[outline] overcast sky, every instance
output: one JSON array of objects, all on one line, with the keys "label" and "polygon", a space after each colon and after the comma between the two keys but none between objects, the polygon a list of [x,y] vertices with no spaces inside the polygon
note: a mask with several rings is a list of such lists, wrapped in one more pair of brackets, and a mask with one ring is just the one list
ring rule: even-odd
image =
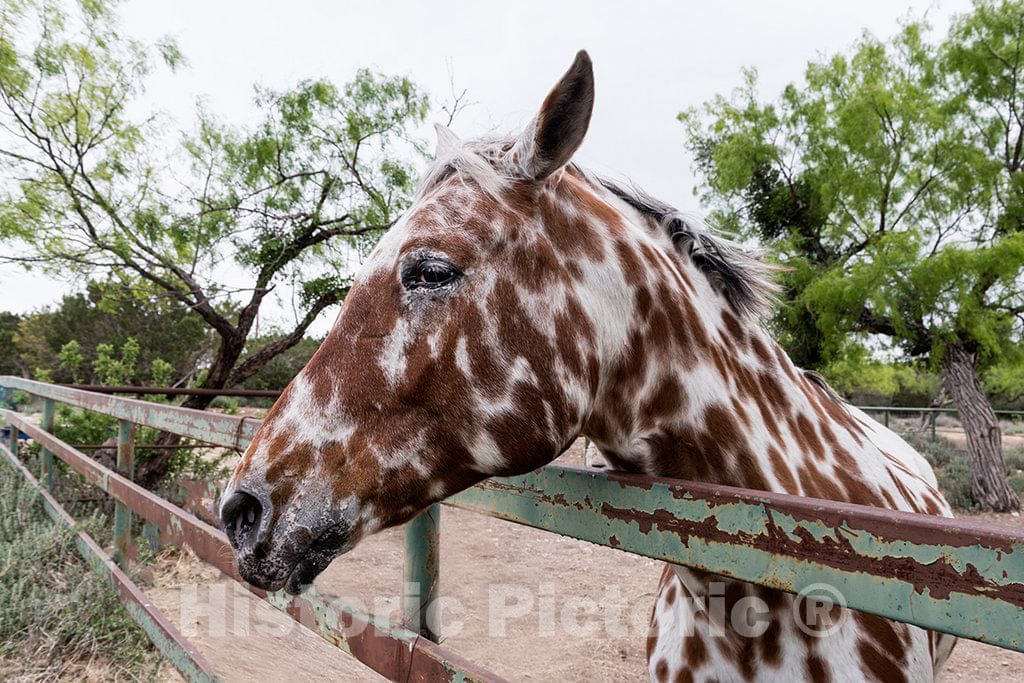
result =
[{"label": "overcast sky", "polygon": [[[848,48],[863,29],[883,38],[896,32],[901,17],[926,15],[936,30],[943,33],[951,17],[970,8],[965,0],[930,2],[809,0],[721,2],[537,2],[520,0],[497,2],[365,2],[178,0],[171,2],[136,0],[120,7],[124,33],[150,43],[167,34],[175,37],[189,64],[175,74],[160,72],[151,79],[142,107],[164,111],[174,126],[189,129],[198,99],[226,121],[244,123],[253,119],[253,83],[284,89],[305,78],[325,78],[343,84],[360,66],[412,78],[440,105],[451,97],[450,77],[473,104],[461,112],[453,127],[460,136],[516,129],[531,118],[546,93],[582,47],[588,49],[594,63],[597,95],[591,128],[576,160],[596,170],[627,175],[654,194],[690,211],[702,210],[692,192],[695,182],[683,145],[682,128],[675,118],[679,111],[737,87],[741,68],[754,65],[760,73],[762,94],[774,96],[788,83],[799,80],[808,60]],[[51,303],[74,286],[0,269],[0,310],[28,311]],[[322,334],[337,311],[327,311],[314,331]]]}]

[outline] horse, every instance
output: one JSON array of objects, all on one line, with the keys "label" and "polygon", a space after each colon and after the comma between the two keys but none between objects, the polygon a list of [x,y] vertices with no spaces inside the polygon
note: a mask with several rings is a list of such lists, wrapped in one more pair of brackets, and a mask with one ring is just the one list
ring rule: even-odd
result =
[{"label": "horse", "polygon": [[[447,127],[437,126],[437,150],[409,209],[381,239],[361,267],[329,335],[269,411],[225,488],[220,513],[242,577],[259,588],[300,593],[334,559],[374,532],[406,522],[426,507],[489,477],[525,474],[554,460],[580,436],[589,439],[608,468],[951,517],[928,462],[896,435],[841,399],[819,375],[798,369],[761,322],[775,294],[772,267],[632,185],[600,178],[571,161],[589,127],[595,95],[592,61],[582,50],[521,134],[463,141]],[[931,681],[956,639],[833,605],[834,627],[817,632],[791,594],[668,564],[661,579],[646,645],[651,680]],[[728,616],[744,597],[758,597],[767,608],[766,627],[753,635],[699,607],[718,595]]]}]

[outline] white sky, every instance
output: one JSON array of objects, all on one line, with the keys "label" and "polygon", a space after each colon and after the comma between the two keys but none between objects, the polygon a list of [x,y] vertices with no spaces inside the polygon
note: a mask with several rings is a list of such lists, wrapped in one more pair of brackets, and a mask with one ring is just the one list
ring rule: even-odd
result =
[{"label": "white sky", "polygon": [[[591,128],[576,160],[596,170],[627,175],[652,193],[686,210],[700,211],[677,112],[738,86],[742,66],[757,67],[763,95],[775,96],[785,84],[801,79],[807,60],[847,48],[865,28],[881,38],[895,33],[902,17],[926,15],[938,32],[945,32],[950,16],[970,9],[967,1],[916,2],[885,0],[812,0],[708,2],[518,1],[487,2],[273,1],[176,0],[172,2],[136,0],[121,6],[124,33],[147,42],[174,35],[189,64],[174,75],[161,70],[150,80],[143,107],[163,111],[181,131],[190,128],[197,99],[227,122],[245,123],[253,119],[253,83],[286,89],[302,78],[325,78],[344,84],[360,66],[411,78],[430,94],[437,108],[452,96],[449,74],[474,104],[463,111],[452,126],[461,137],[519,127],[533,115],[547,91],[568,66],[577,48],[587,48],[594,62],[597,98]],[[24,312],[49,304],[77,286],[7,269],[0,271],[0,309]],[[323,334],[337,312],[328,309],[312,331]],[[265,321],[291,314],[280,306]]]}]

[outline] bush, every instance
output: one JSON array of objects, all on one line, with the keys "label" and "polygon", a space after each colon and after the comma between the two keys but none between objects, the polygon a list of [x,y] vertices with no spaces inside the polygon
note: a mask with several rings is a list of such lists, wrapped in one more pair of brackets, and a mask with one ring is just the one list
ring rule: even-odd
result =
[{"label": "bush", "polygon": [[[144,633],[127,614],[114,592],[90,570],[77,550],[70,530],[53,524],[45,515],[37,496],[27,483],[7,465],[0,464],[0,631],[0,670],[7,679],[51,680],[83,677],[87,669],[91,677],[142,679],[153,678],[160,660]],[[83,522],[81,527],[90,533],[103,526],[103,517],[93,516]]]},{"label": "bush", "polygon": [[210,408],[223,410],[226,414],[233,415],[238,414],[239,402],[235,397],[218,396],[213,399],[210,404]]},{"label": "bush", "polygon": [[1004,458],[1008,473],[1011,475],[1018,474],[1024,471],[1024,447],[1008,448],[1004,449]]},{"label": "bush", "polygon": [[957,456],[958,450],[954,444],[947,439],[940,437],[933,443],[930,438],[929,434],[916,431],[911,431],[902,435],[905,441],[918,452],[936,469],[945,468]]},{"label": "bush", "polygon": [[970,510],[974,508],[975,504],[971,495],[971,477],[969,465],[966,458],[957,456],[952,459],[947,466],[936,473],[939,486],[950,504],[955,508],[963,510]]}]

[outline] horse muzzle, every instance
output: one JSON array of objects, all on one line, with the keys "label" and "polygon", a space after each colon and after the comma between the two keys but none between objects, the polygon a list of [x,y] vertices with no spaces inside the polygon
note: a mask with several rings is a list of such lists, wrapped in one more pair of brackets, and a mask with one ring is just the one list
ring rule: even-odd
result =
[{"label": "horse muzzle", "polygon": [[269,500],[243,489],[237,489],[225,497],[221,504],[221,519],[223,528],[235,553],[237,568],[242,578],[253,586],[269,591],[284,589],[291,594],[300,594],[328,566],[333,559],[348,550],[351,527],[346,521],[325,519],[307,520],[281,515],[274,521]]}]

